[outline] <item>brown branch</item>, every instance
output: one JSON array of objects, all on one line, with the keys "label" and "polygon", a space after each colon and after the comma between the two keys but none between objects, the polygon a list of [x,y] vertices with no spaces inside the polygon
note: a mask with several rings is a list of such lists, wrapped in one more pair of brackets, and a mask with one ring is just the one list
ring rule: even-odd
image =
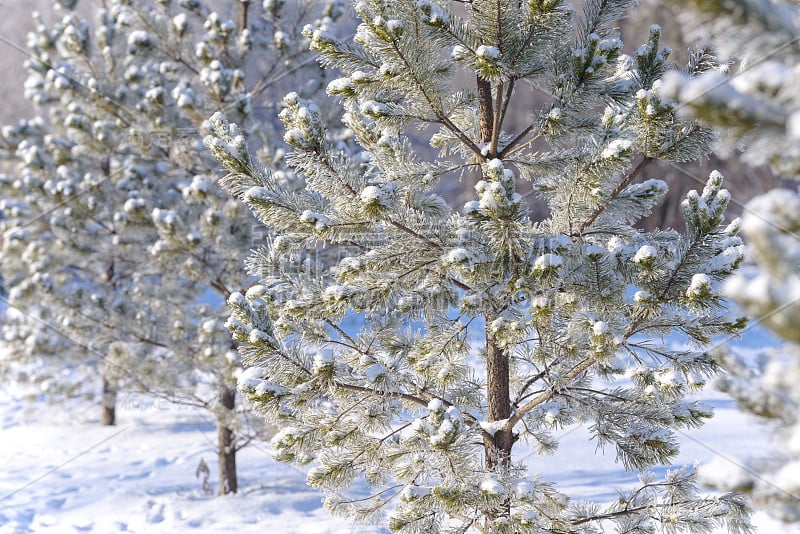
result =
[{"label": "brown branch", "polygon": [[462,141],[462,143],[481,159],[485,159],[479,147],[459,128],[447,117],[442,109],[438,106],[434,104],[433,100],[428,94],[422,81],[406,58],[398,47],[396,42],[392,41],[393,48],[407,69],[421,94],[431,109],[442,124]]},{"label": "brown branch", "polygon": [[[571,522],[572,525],[579,525],[594,521],[598,521],[602,520],[611,519],[625,515],[651,509],[670,508],[686,504],[695,504],[695,501],[672,501],[668,503],[655,503],[648,505],[642,505],[634,507],[627,507],[622,510],[595,515],[572,521]],[[645,487],[649,487],[661,485],[667,485],[665,484],[652,484]]]},{"label": "brown branch", "polygon": [[[395,392],[387,392],[388,396],[398,397],[402,399],[422,406],[427,407],[430,399],[421,398],[407,393]],[[350,384],[345,384],[340,382],[334,381],[334,386],[343,389],[350,391],[354,391],[375,394],[380,392],[373,389],[361,386]]]},{"label": "brown branch", "polygon": [[340,327],[329,319],[326,319],[325,322],[335,330],[345,339],[359,352],[364,353],[359,349],[357,347],[357,343]]},{"label": "brown branch", "polygon": [[510,102],[515,84],[515,79],[512,78],[509,82],[507,86],[506,91],[505,98],[502,105],[502,109],[500,114],[500,118],[499,122],[501,126],[504,122]]},{"label": "brown branch", "polygon": [[[521,132],[507,145],[502,149],[498,155],[498,158],[503,159],[507,155],[513,152],[516,147],[524,140],[526,136],[534,130],[536,126],[532,124],[525,129]],[[528,144],[539,138],[535,136],[525,144]]]},{"label": "brown branch", "polygon": [[[493,102],[491,85],[489,81],[477,76],[477,86],[479,102],[480,143],[487,143],[491,141],[493,131],[492,127],[494,120]],[[489,152],[489,158],[496,156]]]},{"label": "brown branch", "polygon": [[399,222],[392,219],[388,219],[388,222],[393,226],[404,232],[409,234],[421,240],[425,243],[434,248],[442,250],[443,246],[439,244],[427,237],[411,229]]},{"label": "brown branch", "polygon": [[[617,185],[612,192],[609,201],[618,195],[637,178],[638,174],[648,165],[656,159],[652,156],[645,156]],[[580,227],[573,236],[581,235],[609,206],[609,202],[605,202],[596,208],[589,217]]]},{"label": "brown branch", "polygon": [[[507,432],[511,432],[516,424],[528,413],[536,407],[550,399],[555,394],[551,391],[546,391],[533,399],[515,411],[504,426],[503,430]],[[571,370],[565,377],[571,379],[576,377],[580,374],[588,369],[598,361],[593,358],[588,358]]]},{"label": "brown branch", "polygon": [[489,153],[491,155],[496,155],[499,137],[502,125],[502,118],[504,114],[503,97],[503,92],[504,86],[502,82],[497,85],[494,108],[494,115],[492,127],[492,132]]}]

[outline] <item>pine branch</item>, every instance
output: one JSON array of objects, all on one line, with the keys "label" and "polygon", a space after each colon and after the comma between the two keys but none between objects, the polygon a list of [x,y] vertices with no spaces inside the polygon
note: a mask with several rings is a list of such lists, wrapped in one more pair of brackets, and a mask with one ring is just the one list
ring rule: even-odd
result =
[{"label": "pine branch", "polygon": [[[546,391],[525,404],[521,407],[515,410],[502,429],[507,432],[512,432],[515,425],[521,421],[524,416],[538,406],[552,398],[556,393],[552,391]],[[564,376],[572,380],[598,362],[594,358],[588,358],[581,363],[577,365]]]},{"label": "pine branch", "polygon": [[[615,198],[638,177],[639,173],[647,166],[655,160],[655,157],[646,156],[621,179],[609,196],[609,200]],[[574,237],[578,237],[582,235],[586,229],[592,225],[595,221],[609,206],[610,202],[607,201],[597,207],[581,225],[576,232],[570,234]]]}]

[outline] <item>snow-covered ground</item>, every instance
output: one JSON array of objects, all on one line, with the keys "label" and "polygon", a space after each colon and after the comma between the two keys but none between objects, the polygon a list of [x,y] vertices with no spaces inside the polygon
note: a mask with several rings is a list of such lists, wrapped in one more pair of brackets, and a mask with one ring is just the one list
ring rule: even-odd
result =
[{"label": "snow-covered ground", "polygon": [[[0,392],[0,534],[89,532],[102,534],[116,532],[153,533],[279,533],[286,534],[379,533],[379,528],[354,527],[330,516],[322,507],[320,494],[305,485],[303,471],[271,460],[267,444],[251,445],[239,454],[240,493],[224,497],[206,494],[195,472],[202,458],[209,465],[211,489],[217,489],[214,426],[205,412],[128,398],[119,405],[117,427],[101,427],[98,423],[99,409],[87,405],[86,412],[64,411],[28,404],[10,391]],[[698,396],[715,406],[716,416],[701,429],[681,434],[682,450],[679,463],[713,462],[716,470],[735,466],[741,458],[769,450],[768,429],[736,411],[733,402],[710,388]],[[614,499],[614,490],[636,481],[614,462],[612,449],[597,455],[584,430],[567,429],[555,457],[529,458],[531,470],[557,483],[572,496]],[[756,514],[759,531],[768,534],[800,534],[800,530],[771,522],[764,514]]]},{"label": "snow-covered ground", "polygon": [[217,488],[214,426],[204,412],[148,403],[139,404],[123,402],[118,412],[118,427],[100,427],[97,418],[82,421],[81,413],[64,419],[64,413],[31,411],[19,398],[3,393],[0,403],[0,534],[93,532],[174,533],[187,532],[210,533],[350,533],[352,529],[346,522],[332,518],[321,506],[319,493],[305,486],[302,472],[272,460],[267,450],[253,445],[244,449],[238,459],[240,470],[240,492],[236,495],[218,497],[204,493],[201,480],[194,475],[202,458],[211,470],[210,486]]}]

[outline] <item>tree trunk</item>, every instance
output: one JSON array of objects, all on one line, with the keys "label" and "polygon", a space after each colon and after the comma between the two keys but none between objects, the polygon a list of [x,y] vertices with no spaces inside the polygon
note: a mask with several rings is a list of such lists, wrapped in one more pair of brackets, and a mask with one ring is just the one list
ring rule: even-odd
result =
[{"label": "tree trunk", "polygon": [[219,495],[238,492],[238,485],[236,465],[235,433],[228,425],[232,418],[235,406],[236,390],[223,385],[220,389],[221,404],[225,412],[223,416],[218,419],[218,455],[219,477]]},{"label": "tree trunk", "polygon": [[[508,350],[499,347],[490,328],[491,321],[489,317],[485,317],[486,321],[487,412],[489,422],[507,420],[511,415],[511,406],[509,389],[510,367]],[[511,451],[516,438],[511,430],[497,430],[492,436],[484,432],[484,446],[487,470],[507,475],[511,464]],[[497,148],[491,140],[496,140],[495,128],[499,128],[500,124],[494,124],[494,110],[492,94],[492,84],[478,75],[477,82],[481,142],[488,145],[487,158],[497,158]],[[510,516],[510,500],[506,500],[503,504],[493,509],[484,511],[486,532],[492,532],[492,523],[498,518]]]},{"label": "tree trunk", "polygon": [[117,392],[115,387],[104,375],[103,380],[101,424],[104,426],[110,426],[115,425],[116,420],[115,413]]},{"label": "tree trunk", "polygon": [[[509,391],[509,356],[507,351],[498,346],[487,326],[486,339],[487,400],[488,418],[490,422],[506,420],[511,416],[511,407]],[[484,434],[484,444],[487,470],[507,474],[511,464],[511,451],[516,438],[511,430],[498,430],[491,436]],[[485,511],[487,531],[491,531],[491,522],[500,517],[506,517],[510,515],[510,501],[506,500],[500,507]]]},{"label": "tree trunk", "polygon": [[[508,419],[511,414],[511,408],[509,390],[509,359],[507,351],[499,347],[495,342],[493,333],[487,331],[486,342],[487,388],[488,420],[492,422]],[[485,438],[487,458],[487,466],[491,469],[501,466],[506,469],[510,464],[511,449],[514,442],[512,431],[497,431],[492,439]]]},{"label": "tree trunk", "polygon": [[[490,143],[493,136],[494,118],[494,114],[491,83],[477,76],[477,85],[479,101],[479,116],[481,143]],[[498,155],[492,151],[486,154],[489,159],[493,158]]]}]

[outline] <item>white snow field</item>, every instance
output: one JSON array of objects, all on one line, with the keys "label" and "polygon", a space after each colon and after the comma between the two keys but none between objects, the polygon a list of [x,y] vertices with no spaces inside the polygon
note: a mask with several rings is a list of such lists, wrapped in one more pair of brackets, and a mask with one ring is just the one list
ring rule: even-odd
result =
[{"label": "white snow field", "polygon": [[[43,404],[29,404],[11,391],[0,392],[0,534],[47,533],[196,533],[327,534],[356,532],[363,534],[386,532],[377,527],[354,526],[330,516],[321,506],[321,494],[305,485],[303,471],[271,460],[268,444],[250,445],[238,454],[239,494],[221,497],[203,492],[202,481],[194,475],[202,458],[211,470],[210,489],[216,491],[215,429],[206,412],[169,405],[143,397],[124,396],[118,408],[118,427],[102,427],[98,425],[99,407],[87,404],[82,412],[49,409]],[[735,410],[734,402],[709,387],[697,397],[714,405],[717,415],[701,429],[681,434],[682,450],[679,462],[710,464],[716,476],[734,475],[741,458],[769,451],[768,429]],[[597,451],[584,430],[566,429],[559,451],[553,456],[535,459],[530,470],[558,483],[569,495],[613,500],[616,489],[634,483],[636,478],[614,462],[614,450]],[[755,516],[759,532],[769,534],[796,534],[800,529],[781,525],[760,513]]]},{"label": "white snow field", "polygon": [[319,493],[305,485],[302,472],[272,460],[267,449],[251,445],[239,453],[240,493],[222,497],[203,492],[202,481],[194,475],[202,457],[211,470],[210,485],[214,491],[217,487],[214,425],[204,412],[155,403],[122,402],[118,410],[118,426],[100,427],[98,418],[83,421],[64,418],[64,414],[36,412],[41,406],[26,410],[22,400],[3,394],[0,406],[0,534],[41,533],[120,532],[143,533],[245,533],[250,532],[299,534],[348,533],[354,531],[348,523],[331,517],[321,506]]}]

